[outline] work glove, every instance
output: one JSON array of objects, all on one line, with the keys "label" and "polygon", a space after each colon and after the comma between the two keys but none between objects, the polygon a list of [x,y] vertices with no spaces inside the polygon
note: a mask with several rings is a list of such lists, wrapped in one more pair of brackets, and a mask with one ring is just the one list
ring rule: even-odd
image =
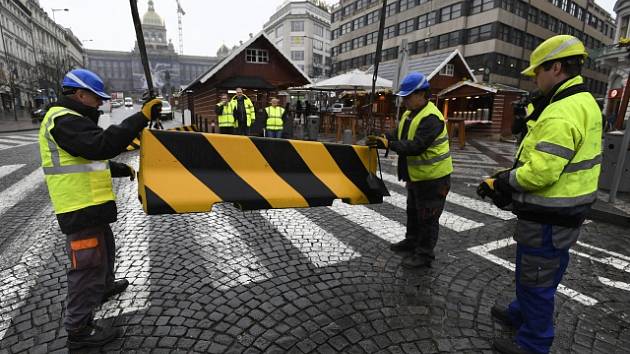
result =
[{"label": "work glove", "polygon": [[144,103],[141,110],[146,119],[150,121],[157,121],[160,117],[161,109],[162,105],[161,100],[157,99],[158,98],[154,98],[149,100]]},{"label": "work glove", "polygon": [[388,139],[383,135],[379,136],[369,135],[366,139],[366,145],[372,148],[387,149],[388,149],[389,145]]},{"label": "work glove", "polygon": [[506,194],[501,192],[496,189],[496,178],[489,178],[481,182],[477,188],[477,195],[484,199],[488,196],[493,202],[493,204],[502,209],[506,208],[510,205],[512,201],[511,197],[511,193]]},{"label": "work glove", "polygon": [[136,177],[136,173],[135,169],[131,166],[130,165],[126,165],[126,166],[128,169],[128,174],[130,181],[134,181]]}]

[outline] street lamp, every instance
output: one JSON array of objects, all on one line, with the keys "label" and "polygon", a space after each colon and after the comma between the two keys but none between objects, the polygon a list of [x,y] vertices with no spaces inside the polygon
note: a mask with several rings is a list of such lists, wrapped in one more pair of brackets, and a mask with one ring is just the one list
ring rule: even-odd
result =
[{"label": "street lamp", "polygon": [[51,9],[52,13],[53,21],[56,22],[55,17],[55,12],[62,11],[67,12],[70,10],[67,8],[56,8],[58,9],[53,8]]}]

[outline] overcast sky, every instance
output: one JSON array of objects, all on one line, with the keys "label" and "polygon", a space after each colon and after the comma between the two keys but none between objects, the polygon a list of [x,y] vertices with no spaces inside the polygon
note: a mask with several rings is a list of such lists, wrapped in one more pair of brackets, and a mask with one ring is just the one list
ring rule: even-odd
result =
[{"label": "overcast sky", "polygon": [[[214,56],[218,48],[224,43],[229,47],[238,44],[239,40],[246,41],[249,33],[256,33],[262,30],[262,26],[285,0],[179,0],[186,14],[183,19],[184,54]],[[68,8],[69,12],[59,11],[54,12],[56,22],[65,27],[70,27],[76,36],[83,41],[86,48],[95,49],[130,51],[135,44],[135,34],[128,0],[89,1],[85,0],[39,0],[41,7],[52,17],[52,8],[59,9]],[[165,20],[168,36],[178,51],[177,5],[175,0],[154,0],[155,11]],[[616,0],[595,0],[598,4],[614,15],[612,9]],[[147,10],[148,0],[138,0],[140,18]],[[330,4],[336,3],[336,0],[325,0]]]}]

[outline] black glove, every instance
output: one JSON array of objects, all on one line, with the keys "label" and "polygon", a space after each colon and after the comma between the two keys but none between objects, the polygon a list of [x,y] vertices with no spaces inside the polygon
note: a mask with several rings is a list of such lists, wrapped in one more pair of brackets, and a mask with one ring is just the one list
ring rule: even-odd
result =
[{"label": "black glove", "polygon": [[136,174],[135,169],[128,165],[121,163],[113,161],[109,161],[111,174],[113,178],[125,177],[129,177],[131,181],[135,180]]},{"label": "black glove", "polygon": [[136,173],[135,169],[131,166],[130,165],[126,165],[128,169],[128,174],[130,181],[134,181],[136,177]]},{"label": "black glove", "polygon": [[512,202],[511,193],[504,193],[496,189],[497,180],[493,178],[488,178],[481,183],[477,188],[477,194],[483,199],[488,196],[493,202],[493,204],[502,209],[506,208]]}]

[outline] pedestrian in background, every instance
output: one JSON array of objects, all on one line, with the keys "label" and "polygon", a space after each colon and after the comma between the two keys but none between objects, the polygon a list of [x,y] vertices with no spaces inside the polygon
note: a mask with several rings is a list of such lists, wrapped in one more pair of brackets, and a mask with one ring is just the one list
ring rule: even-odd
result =
[{"label": "pedestrian in background", "polygon": [[425,74],[413,71],[404,78],[396,95],[401,96],[406,109],[401,118],[398,129],[386,139],[371,137],[367,144],[388,147],[398,154],[398,178],[406,183],[407,196],[407,228],[405,239],[390,246],[391,250],[404,255],[402,265],[407,268],[429,267],[435,258],[434,249],[438,241],[439,227],[439,219],[443,211],[447,195],[450,189],[450,176],[453,170],[448,138],[444,117],[437,107],[429,100],[430,86]]},{"label": "pedestrian in background", "polygon": [[67,273],[67,293],[64,325],[68,334],[67,342],[70,349],[91,346],[100,346],[118,337],[121,332],[117,329],[104,329],[94,324],[94,314],[97,308],[113,296],[124,291],[129,283],[126,279],[114,280],[115,240],[109,224],[117,220],[117,212],[111,177],[126,177],[135,178],[135,170],[130,166],[108,160],[124,152],[126,148],[151,119],[159,119],[161,103],[160,99],[152,99],[144,104],[141,111],[127,118],[119,125],[113,125],[104,130],[97,124],[100,113],[98,107],[111,97],[104,91],[103,81],[94,73],[84,69],[74,69],[66,74],[63,80],[63,96],[49,108],[42,122],[39,133],[39,146],[43,170],[51,201],[61,230],[66,236],[66,248],[70,263]]},{"label": "pedestrian in background", "polygon": [[265,136],[273,138],[281,138],[282,136],[283,127],[285,114],[285,109],[277,104],[280,102],[277,98],[273,97],[271,100],[271,105],[265,108],[263,112],[263,118],[266,123],[265,126]]},{"label": "pedestrian in background", "polygon": [[233,109],[233,114],[235,118],[235,124],[238,129],[238,133],[242,135],[249,135],[249,129],[253,123],[255,119],[255,111],[254,106],[252,102],[247,96],[243,94],[242,88],[236,88],[236,95],[232,98],[230,103]]},{"label": "pedestrian in background", "polygon": [[219,132],[221,134],[234,134],[235,130],[236,121],[233,113],[234,107],[231,101],[228,101],[228,97],[227,94],[221,94],[220,98],[220,102],[215,106],[215,112],[218,118]]},{"label": "pedestrian in background", "polygon": [[534,108],[534,113],[539,112],[538,118],[520,145],[513,168],[481,183],[479,187],[495,199],[511,199],[513,213],[518,217],[514,238],[516,242],[516,298],[508,306],[496,305],[490,310],[493,317],[516,330],[515,340],[501,338],[494,341],[494,348],[501,353],[549,353],[554,339],[554,304],[556,291],[569,263],[569,250],[577,241],[581,227],[593,203],[597,198],[598,182],[601,165],[601,113],[597,103],[586,87],[580,71],[588,54],[581,40],[569,35],[556,35],[541,43],[530,55],[530,66],[521,73],[534,78],[536,84],[545,96],[545,104]]}]

